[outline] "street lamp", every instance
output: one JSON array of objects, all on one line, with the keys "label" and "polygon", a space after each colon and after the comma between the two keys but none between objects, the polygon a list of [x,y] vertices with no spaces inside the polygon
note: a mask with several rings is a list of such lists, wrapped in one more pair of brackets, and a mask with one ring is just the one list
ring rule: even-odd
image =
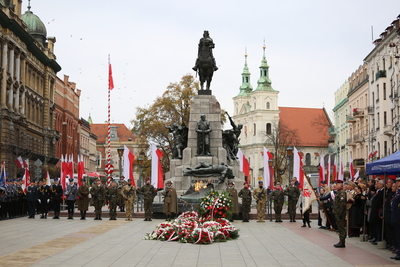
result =
[{"label": "street lamp", "polygon": [[120,146],[117,150],[119,158],[119,171],[120,173],[119,175],[121,178],[122,174],[122,157],[124,153],[124,147]]},{"label": "street lamp", "polygon": [[143,180],[142,175],[142,168],[143,158],[141,153],[140,152],[138,159],[137,164],[138,162],[139,171],[138,169],[139,173],[139,186],[143,186],[141,185],[144,184],[142,180]]}]

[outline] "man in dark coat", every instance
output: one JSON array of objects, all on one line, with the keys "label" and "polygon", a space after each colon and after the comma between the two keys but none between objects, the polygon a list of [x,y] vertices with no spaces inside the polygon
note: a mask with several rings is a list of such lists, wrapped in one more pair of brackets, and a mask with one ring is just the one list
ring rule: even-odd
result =
[{"label": "man in dark coat", "polygon": [[78,198],[77,203],[77,207],[80,212],[81,216],[81,220],[86,220],[86,213],[88,209],[89,201],[88,197],[89,193],[89,188],[86,183],[87,182],[82,182],[82,184],[83,185],[79,186],[77,193]]},{"label": "man in dark coat", "polygon": [[46,185],[44,181],[43,181],[39,188],[38,193],[38,200],[40,204],[40,209],[39,209],[41,213],[41,219],[47,219],[48,208],[50,200],[51,195],[50,194],[50,189],[48,185]]},{"label": "man in dark coat", "polygon": [[391,202],[391,220],[390,220],[393,226],[395,231],[394,236],[395,234],[395,241],[397,252],[396,256],[390,257],[391,259],[400,260],[400,177],[396,177],[396,186],[397,190],[393,192],[394,194],[393,198]]},{"label": "man in dark coat", "polygon": [[164,191],[162,193],[164,197],[164,206],[163,211],[167,218],[167,222],[168,221],[172,219],[170,218],[178,213],[178,208],[177,195],[176,191],[174,187],[172,187],[172,181],[167,181]]},{"label": "man in dark coat", "polygon": [[274,202],[275,220],[276,218],[275,222],[282,222],[281,217],[282,208],[284,203],[284,194],[281,186],[279,182],[277,182],[275,188],[271,194],[271,198],[272,198]]},{"label": "man in dark coat", "polygon": [[26,198],[28,205],[28,212],[29,216],[28,218],[34,219],[35,217],[36,204],[38,195],[38,191],[34,181],[31,181],[30,185],[27,188],[26,194]]},{"label": "man in dark coat", "polygon": [[69,183],[65,191],[66,201],[67,202],[68,218],[66,219],[73,219],[74,210],[74,206],[76,199],[77,191],[77,187],[75,183],[73,178],[70,178],[68,179]]},{"label": "man in dark coat", "polygon": [[372,244],[377,245],[377,242],[382,241],[382,219],[383,215],[382,210],[383,206],[384,190],[384,180],[380,180],[375,184],[376,192],[372,197],[371,200],[371,205],[369,219],[370,226],[374,228],[376,234],[376,238],[372,239],[371,242]]},{"label": "man in dark coat", "polygon": [[61,219],[59,218],[60,212],[60,207],[62,199],[63,194],[63,190],[61,185],[59,183],[59,179],[57,178],[55,178],[53,183],[50,188],[51,197],[54,213],[53,219]]}]

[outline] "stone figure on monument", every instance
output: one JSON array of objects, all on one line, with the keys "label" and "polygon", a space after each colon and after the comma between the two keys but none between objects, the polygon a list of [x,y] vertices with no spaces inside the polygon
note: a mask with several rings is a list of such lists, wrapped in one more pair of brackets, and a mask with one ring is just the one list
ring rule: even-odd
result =
[{"label": "stone figure on monument", "polygon": [[210,133],[212,130],[210,124],[210,122],[206,120],[206,115],[202,114],[200,118],[202,119],[197,122],[196,128],[197,136],[197,155],[199,156],[203,155],[207,156],[211,156],[210,149]]},{"label": "stone figure on monument", "polygon": [[187,128],[184,124],[180,126],[176,123],[175,123],[171,126],[165,126],[169,131],[169,132],[173,134],[173,138],[174,142],[172,153],[172,159],[182,159],[182,152],[185,147],[186,149],[187,143]]},{"label": "stone figure on monument", "polygon": [[233,171],[232,170],[227,164],[223,163],[219,165],[213,165],[209,163],[202,161],[192,168],[187,168],[183,171],[183,175],[186,176],[208,177],[211,176],[219,176],[219,184],[222,184],[225,180],[225,178],[232,179],[234,179]]},{"label": "stone figure on monument", "polygon": [[215,44],[210,36],[208,31],[204,31],[203,36],[200,40],[198,46],[198,56],[196,60],[195,65],[192,69],[199,72],[201,90],[203,90],[203,83],[207,81],[206,90],[210,90],[210,86],[213,74],[214,71],[218,70],[215,59],[211,50],[215,48]]},{"label": "stone figure on monument", "polygon": [[239,142],[240,141],[239,137],[241,133],[241,129],[243,128],[243,125],[241,124],[236,125],[232,119],[226,111],[226,113],[230,121],[232,128],[233,129],[224,130],[222,133],[222,138],[223,146],[226,150],[227,152],[227,156],[228,160],[229,160],[233,159],[234,161],[237,157],[236,156],[238,152],[238,148]]}]

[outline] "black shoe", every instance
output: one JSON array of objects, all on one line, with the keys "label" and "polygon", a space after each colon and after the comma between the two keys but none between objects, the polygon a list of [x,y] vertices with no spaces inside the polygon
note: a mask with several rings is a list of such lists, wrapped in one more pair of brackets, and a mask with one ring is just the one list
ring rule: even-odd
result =
[{"label": "black shoe", "polygon": [[150,219],[149,217],[148,221],[152,221],[151,217]]},{"label": "black shoe", "polygon": [[317,229],[326,229],[326,228],[322,226]]},{"label": "black shoe", "polygon": [[389,258],[391,259],[398,260],[400,260],[400,255],[395,256]]},{"label": "black shoe", "polygon": [[306,227],[305,223],[304,225],[300,226],[302,227]]},{"label": "black shoe", "polygon": [[148,218],[145,218],[144,221],[148,221]]},{"label": "black shoe", "polygon": [[374,238],[371,240],[368,241],[372,243],[378,241],[376,240],[378,239]]},{"label": "black shoe", "polygon": [[242,222],[246,222],[246,220],[242,220]]},{"label": "black shoe", "polygon": [[293,222],[295,222],[297,221],[293,219]]},{"label": "black shoe", "polygon": [[334,247],[339,248],[344,248],[345,246],[345,244],[340,242],[336,244],[334,244]]}]

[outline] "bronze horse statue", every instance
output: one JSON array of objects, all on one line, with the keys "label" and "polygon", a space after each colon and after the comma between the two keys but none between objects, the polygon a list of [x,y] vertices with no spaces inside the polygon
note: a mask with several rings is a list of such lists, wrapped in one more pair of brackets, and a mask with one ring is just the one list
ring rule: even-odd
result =
[{"label": "bronze horse statue", "polygon": [[206,81],[206,90],[210,90],[210,86],[212,79],[214,71],[218,69],[216,65],[215,58],[213,57],[212,50],[215,46],[215,45],[209,35],[208,31],[204,31],[203,38],[201,38],[198,47],[198,57],[196,61],[195,67],[193,67],[193,70],[198,71],[200,82],[201,90],[204,90],[204,84]]}]

